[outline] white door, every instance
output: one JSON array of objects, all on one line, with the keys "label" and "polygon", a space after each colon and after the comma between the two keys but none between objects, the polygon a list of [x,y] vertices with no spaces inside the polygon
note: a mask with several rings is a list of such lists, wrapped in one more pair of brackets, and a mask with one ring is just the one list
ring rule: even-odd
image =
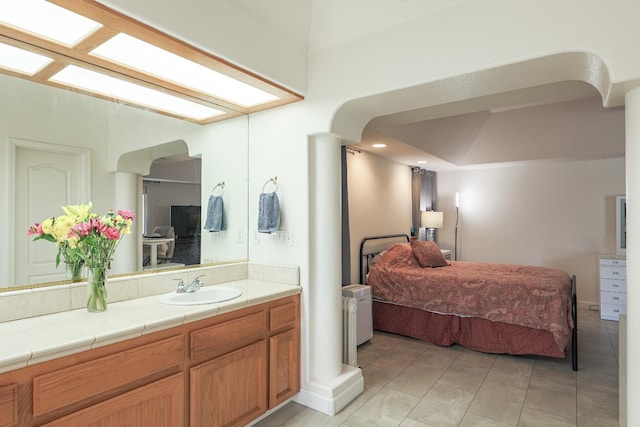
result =
[{"label": "white door", "polygon": [[47,144],[35,144],[15,145],[15,185],[14,190],[15,198],[14,213],[15,225],[14,284],[19,285],[39,283],[66,279],[65,268],[63,260],[57,269],[55,265],[57,250],[55,243],[44,240],[33,241],[33,236],[27,236],[27,229],[36,222],[42,222],[45,218],[58,216],[63,214],[61,207],[68,204],[84,203],[88,193],[88,151],[57,146],[47,147]]}]

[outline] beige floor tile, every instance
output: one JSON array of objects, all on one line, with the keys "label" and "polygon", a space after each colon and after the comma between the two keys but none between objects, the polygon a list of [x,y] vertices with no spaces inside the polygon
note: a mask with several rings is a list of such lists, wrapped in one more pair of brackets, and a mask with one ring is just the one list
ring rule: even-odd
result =
[{"label": "beige floor tile", "polygon": [[468,412],[464,417],[460,423],[458,427],[508,427],[517,426],[517,424],[507,424],[494,420],[495,419],[486,418],[476,414]]},{"label": "beige floor tile", "polygon": [[560,416],[554,415],[528,408],[524,408],[519,421],[518,427],[576,427],[576,420],[565,418]]},{"label": "beige floor tile", "polygon": [[512,385],[518,387],[522,387],[526,388],[529,384],[535,362],[536,359],[515,357],[509,357],[503,356],[496,359],[494,364],[486,377],[486,381],[496,383]]},{"label": "beige floor tile", "polygon": [[419,397],[424,396],[445,372],[445,368],[434,368],[417,364],[412,364],[407,367],[387,384],[385,387]]},{"label": "beige floor tile", "polygon": [[413,364],[418,364],[422,366],[426,366],[436,368],[448,368],[460,355],[462,351],[455,350],[431,348],[426,350],[420,356],[416,358]]},{"label": "beige floor tile", "polygon": [[405,418],[401,424],[400,423],[399,427],[436,427],[438,426],[428,424],[414,420],[410,418]]},{"label": "beige floor tile", "polygon": [[414,361],[418,356],[405,353],[391,352],[391,351],[385,353],[381,356],[367,365],[369,367],[373,367],[381,369],[393,376],[398,374]]},{"label": "beige floor tile", "polygon": [[528,388],[524,404],[525,408],[539,411],[558,416],[575,421],[576,419],[576,392],[575,388],[567,387],[562,391],[556,387],[552,388],[543,388],[533,385]]},{"label": "beige floor tile", "polygon": [[564,359],[530,356],[488,355],[468,350],[456,345],[448,347],[438,346],[409,338],[376,332],[372,341],[359,347],[358,354],[365,381],[365,391],[333,417],[291,402],[256,425],[260,426],[311,427],[327,427],[392,426],[413,427],[482,426],[501,427],[510,425],[544,427],[564,426],[599,427],[617,426],[618,410],[617,388],[618,380],[618,322],[600,320],[598,312],[581,310],[579,314],[579,372],[572,372],[570,354]]},{"label": "beige floor tile", "polygon": [[294,402],[290,402],[281,408],[270,416],[255,424],[255,426],[260,427],[279,427],[287,424],[288,419],[289,420],[299,413],[307,408],[304,406]]},{"label": "beige floor tile", "polygon": [[458,363],[457,359],[446,372],[441,377],[438,381],[437,384],[445,386],[460,388],[469,391],[475,392],[478,390],[488,374],[491,366],[475,366],[466,362]]},{"label": "beige floor tile", "polygon": [[393,379],[395,375],[389,372],[383,368],[370,364],[362,368],[365,390],[370,387],[382,388],[387,384]]},{"label": "beige floor tile", "polygon": [[461,388],[444,386],[437,383],[432,389],[425,395],[411,412],[408,417],[418,421],[440,427],[453,426],[457,426],[464,416],[476,393]]},{"label": "beige floor tile", "polygon": [[523,406],[527,389],[498,383],[493,383],[485,382],[478,391],[468,410],[468,412],[511,425],[517,425]]},{"label": "beige floor tile", "polygon": [[398,426],[412,409],[418,402],[420,398],[403,393],[388,389],[383,389],[371,398],[349,417],[345,420],[345,424],[352,427],[383,426]]}]

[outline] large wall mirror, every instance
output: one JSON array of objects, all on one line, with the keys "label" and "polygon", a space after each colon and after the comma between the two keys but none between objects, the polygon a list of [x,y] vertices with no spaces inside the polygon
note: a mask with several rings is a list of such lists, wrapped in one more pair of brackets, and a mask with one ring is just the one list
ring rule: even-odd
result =
[{"label": "large wall mirror", "polygon": [[[201,224],[195,234],[198,238],[198,263],[191,258],[188,264],[235,261],[247,258],[248,196],[248,118],[244,116],[206,125],[199,125],[140,109],[0,74],[0,161],[3,176],[0,197],[7,202],[0,208],[2,224],[10,228],[0,244],[0,291],[20,286],[37,286],[65,280],[63,265],[52,274],[49,267],[55,260],[55,244],[44,241],[34,242],[25,234],[29,225],[44,218],[62,214],[60,205],[91,200],[97,213],[117,207],[118,193],[134,192],[137,198],[135,234],[126,237],[118,250],[127,254],[127,262],[114,261],[113,274],[135,273],[143,270],[143,234],[150,234],[154,226],[170,223],[171,206],[201,206]],[[219,232],[203,230],[209,197],[223,194],[225,229]],[[150,204],[144,204],[145,187],[156,197]],[[27,190],[33,185],[48,189],[35,196]],[[65,161],[75,162],[76,174],[69,175]],[[22,265],[26,261],[31,266],[26,273]],[[43,172],[38,165],[44,165],[51,170]],[[214,188],[223,181],[224,190]],[[144,230],[142,214],[147,222]],[[118,174],[128,176],[124,180]]]}]

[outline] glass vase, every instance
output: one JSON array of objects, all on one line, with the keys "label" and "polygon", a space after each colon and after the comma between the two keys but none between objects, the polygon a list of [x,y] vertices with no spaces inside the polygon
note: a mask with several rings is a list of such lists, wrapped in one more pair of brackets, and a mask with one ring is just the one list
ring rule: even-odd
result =
[{"label": "glass vase", "polygon": [[72,282],[77,282],[85,280],[85,273],[84,262],[81,260],[74,262],[66,262],[65,266],[66,268],[66,276],[68,280]]},{"label": "glass vase", "polygon": [[88,281],[87,286],[88,291],[87,310],[90,312],[103,312],[107,310],[107,291],[106,287],[107,281],[107,265],[103,266],[97,266],[89,269]]}]

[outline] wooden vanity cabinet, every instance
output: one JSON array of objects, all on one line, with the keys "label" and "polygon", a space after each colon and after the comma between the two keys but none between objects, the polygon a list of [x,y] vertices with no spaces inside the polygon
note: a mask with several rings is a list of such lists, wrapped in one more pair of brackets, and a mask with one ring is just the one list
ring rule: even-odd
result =
[{"label": "wooden vanity cabinet", "polygon": [[298,392],[300,388],[299,317],[299,295],[244,310],[243,317],[235,316],[228,320],[221,316],[215,324],[196,329],[190,335],[192,366],[190,370],[190,426],[242,426]]},{"label": "wooden vanity cabinet", "polygon": [[299,295],[294,295],[155,333],[0,374],[0,427],[89,425],[118,427],[125,425],[182,426],[242,426],[300,391],[300,334]]}]

